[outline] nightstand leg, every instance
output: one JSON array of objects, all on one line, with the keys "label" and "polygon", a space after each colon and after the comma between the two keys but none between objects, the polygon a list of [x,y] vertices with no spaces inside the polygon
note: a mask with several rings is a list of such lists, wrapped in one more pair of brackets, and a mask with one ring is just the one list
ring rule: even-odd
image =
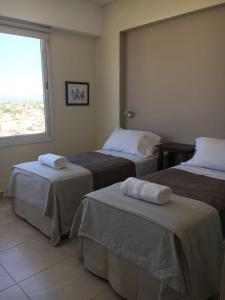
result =
[{"label": "nightstand leg", "polygon": [[184,162],[188,160],[189,158],[189,153],[187,152],[183,154],[183,157],[182,162]]},{"label": "nightstand leg", "polygon": [[158,162],[158,171],[163,169],[163,156],[164,158],[163,152],[164,154],[163,150],[160,149],[159,151]]},{"label": "nightstand leg", "polygon": [[172,167],[176,164],[175,153],[171,152],[168,152],[168,166],[166,167]]}]

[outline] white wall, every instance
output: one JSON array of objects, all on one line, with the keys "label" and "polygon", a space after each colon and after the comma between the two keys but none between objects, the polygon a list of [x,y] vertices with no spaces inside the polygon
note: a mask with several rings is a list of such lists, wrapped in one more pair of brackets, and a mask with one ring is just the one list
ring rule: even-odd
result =
[{"label": "white wall", "polygon": [[[53,97],[54,107],[55,135],[55,141],[48,143],[43,143],[24,145],[14,147],[0,148],[0,191],[4,189],[9,179],[10,169],[12,165],[22,162],[29,161],[36,159],[39,154],[49,152],[64,154],[72,154],[93,149],[96,147],[96,138],[95,115],[96,108],[95,91],[95,39],[88,37],[61,31],[54,31],[52,34],[51,44]],[[90,82],[90,106],[74,106],[65,106],[65,90],[64,85],[66,80],[77,81],[86,81]]]},{"label": "white wall", "polygon": [[[118,0],[111,5],[104,7],[104,27],[103,36],[97,39],[97,49],[95,39],[71,33],[60,31],[52,32],[52,71],[55,129],[55,141],[48,143],[43,143],[4,148],[0,148],[0,190],[4,189],[9,177],[11,165],[35,159],[40,153],[51,152],[66,154],[71,154],[96,148],[96,132],[98,137],[98,141],[100,145],[113,128],[119,125],[119,32],[122,30],[204,7],[225,2],[217,0],[138,0]],[[0,0],[0,15],[44,24],[95,35],[99,35],[101,31],[101,9],[88,4],[83,0]],[[90,81],[90,106],[84,107],[65,107],[64,83],[67,80]]]},{"label": "white wall", "polygon": [[0,0],[0,16],[15,18],[21,20],[28,21],[41,24],[64,29],[78,32],[88,34],[99,36],[102,32],[102,8],[83,0]]},{"label": "white wall", "polygon": [[125,30],[166,18],[189,12],[214,5],[225,3],[225,1],[217,0],[161,0],[118,0],[104,8],[103,34],[101,38],[98,39],[96,53],[97,67],[96,74],[98,107],[97,124],[98,141],[100,145],[111,131],[115,127],[119,125],[119,49],[119,35],[120,31]]}]

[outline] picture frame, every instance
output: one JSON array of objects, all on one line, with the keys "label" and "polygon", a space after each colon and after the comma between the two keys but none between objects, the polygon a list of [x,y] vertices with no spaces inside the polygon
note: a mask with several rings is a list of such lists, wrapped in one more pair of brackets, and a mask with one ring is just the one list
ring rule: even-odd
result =
[{"label": "picture frame", "polygon": [[89,83],[87,82],[77,82],[67,81],[65,82],[66,100],[66,105],[68,106],[72,106],[89,105]]}]

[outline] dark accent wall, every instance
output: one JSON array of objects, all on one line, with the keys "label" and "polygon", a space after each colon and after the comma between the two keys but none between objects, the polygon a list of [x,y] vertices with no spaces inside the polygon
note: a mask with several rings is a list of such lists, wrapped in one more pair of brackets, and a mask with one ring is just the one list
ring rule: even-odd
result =
[{"label": "dark accent wall", "polygon": [[[121,124],[128,128],[151,130],[162,135],[165,140],[192,143],[197,136],[205,136],[225,138],[225,7],[222,6],[175,18],[152,24],[121,34],[121,79],[120,83],[121,111]],[[128,119],[123,113],[127,110],[133,110],[136,118]]]}]

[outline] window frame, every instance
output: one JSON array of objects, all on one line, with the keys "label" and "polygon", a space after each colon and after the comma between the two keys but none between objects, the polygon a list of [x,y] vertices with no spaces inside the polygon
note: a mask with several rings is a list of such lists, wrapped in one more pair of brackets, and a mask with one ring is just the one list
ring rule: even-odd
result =
[{"label": "window frame", "polygon": [[54,131],[53,112],[53,108],[51,88],[50,73],[50,50],[49,39],[45,38],[45,34],[38,34],[29,30],[28,33],[26,31],[15,28],[15,31],[11,28],[3,31],[0,25],[0,33],[4,33],[40,39],[41,43],[41,61],[42,67],[43,89],[43,97],[45,116],[45,126],[46,130],[44,133],[16,135],[12,136],[0,137],[0,147],[8,147],[36,143],[49,142],[54,140]]}]

